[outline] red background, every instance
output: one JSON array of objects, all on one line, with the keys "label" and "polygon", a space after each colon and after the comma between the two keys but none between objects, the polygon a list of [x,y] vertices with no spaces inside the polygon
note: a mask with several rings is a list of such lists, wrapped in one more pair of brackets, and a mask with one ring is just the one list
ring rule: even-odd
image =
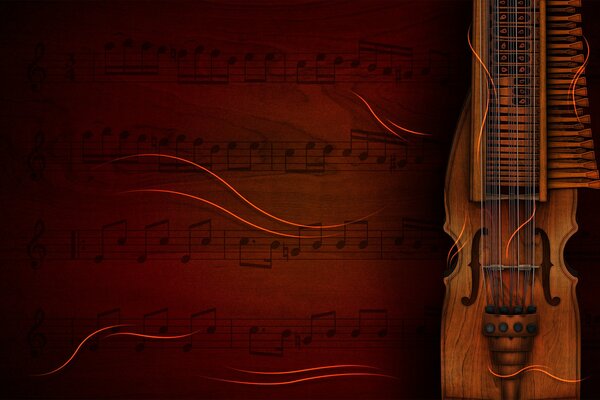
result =
[{"label": "red background", "polygon": [[[443,233],[443,178],[452,136],[470,85],[470,56],[466,42],[471,2],[450,1],[208,2],[2,3],[1,7],[2,71],[2,244],[0,357],[1,393],[7,397],[76,398],[439,398],[439,327],[444,288],[442,280],[451,241]],[[600,284],[598,191],[580,191],[578,218],[580,228],[567,247],[567,261],[580,275],[578,290],[582,327],[582,397],[593,398],[600,392],[600,306],[595,288]],[[297,235],[299,230],[260,215],[205,173],[147,158],[136,164],[100,164],[121,155],[154,151],[191,157],[195,148],[201,163],[213,162],[211,168],[250,200],[274,215],[300,223],[338,224],[381,210],[364,224],[350,224],[342,246],[343,228],[325,230],[320,248],[310,239],[296,239],[251,231],[248,226],[203,203],[163,193],[125,193],[129,189],[155,188],[177,190],[206,198],[259,225]],[[204,378],[273,381],[230,369],[280,371],[334,364],[362,364],[376,367],[398,379],[376,377],[336,378],[275,387],[244,386]],[[189,339],[146,342],[143,352],[134,349],[141,340],[118,336],[100,340],[95,351],[87,344],[66,368],[47,377],[31,377],[61,365],[85,336],[100,327],[118,322],[136,324],[130,331],[143,332],[144,315],[166,308],[168,312],[146,318],[146,333],[184,334],[199,328],[190,351],[181,351]],[[592,48],[587,75],[594,136],[600,142],[599,59],[594,50],[600,43],[600,30],[592,19],[600,10],[598,2],[586,1],[583,28]],[[433,134],[428,141],[410,135],[407,147],[386,133],[352,91],[364,96],[381,114],[403,126]],[[211,219],[211,242],[203,244],[208,224],[190,230],[189,225]],[[190,233],[194,236],[191,260],[183,264]],[[387,137],[387,143],[364,140],[366,131],[373,137]],[[191,320],[190,314],[214,308],[215,312]],[[202,82],[213,60],[213,83]],[[351,334],[359,325],[360,309],[363,317],[360,335]],[[206,331],[216,314],[215,333]],[[217,82],[229,70],[229,83]],[[146,261],[138,262],[146,242]],[[336,332],[328,336],[335,314]],[[100,247],[103,226],[105,246]]]}]

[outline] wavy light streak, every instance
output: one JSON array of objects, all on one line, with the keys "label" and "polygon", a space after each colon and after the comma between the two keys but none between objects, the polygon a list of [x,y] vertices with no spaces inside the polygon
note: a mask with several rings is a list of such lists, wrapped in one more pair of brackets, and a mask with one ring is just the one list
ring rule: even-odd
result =
[{"label": "wavy light streak", "polygon": [[587,53],[583,64],[579,68],[569,86],[569,90],[571,91],[571,96],[573,104],[575,114],[579,122],[581,123],[580,117],[578,113],[577,108],[575,97],[575,94],[577,83],[584,71],[588,63],[590,54],[590,48],[589,44],[587,40],[584,35],[583,39],[586,43]]},{"label": "wavy light streak", "polygon": [[392,125],[397,128],[406,132],[411,133],[416,135],[425,136],[433,136],[433,135],[429,133],[425,133],[412,130],[409,129],[401,126],[388,119],[387,121]]},{"label": "wavy light streak", "polygon": [[272,382],[244,381],[226,379],[204,376],[202,378],[218,381],[245,385],[262,386],[280,386],[293,384],[317,380],[354,376],[359,377],[383,377],[391,379],[398,379],[397,377],[389,375],[376,373],[340,373],[338,374],[327,374],[309,377],[286,381]]},{"label": "wavy light streak", "polygon": [[380,370],[380,368],[375,367],[366,365],[352,364],[339,364],[337,365],[330,365],[318,367],[286,371],[256,371],[240,369],[229,367],[231,369],[236,371],[241,372],[252,374],[267,375],[285,375],[296,374],[313,371],[317,371],[330,369],[349,368],[362,368],[367,369]]},{"label": "wavy light streak", "polygon": [[120,324],[118,325],[114,325],[105,327],[97,330],[91,333],[85,338],[82,340],[73,353],[64,363],[55,369],[45,373],[38,374],[34,374],[31,376],[47,376],[58,372],[66,367],[75,357],[80,350],[83,345],[90,339],[97,334],[108,330],[118,328],[120,327],[133,326],[129,324]]},{"label": "wavy light streak", "polygon": [[203,330],[197,330],[190,333],[178,335],[172,335],[168,336],[164,335],[153,335],[143,334],[132,332],[120,332],[114,333],[104,336],[104,338],[107,338],[115,336],[130,336],[151,339],[163,340],[178,339],[186,338],[195,335]]},{"label": "wavy light streak", "polygon": [[334,235],[308,235],[304,236],[291,234],[272,230],[253,223],[245,219],[231,211],[209,200],[186,193],[164,189],[135,189],[122,192],[120,193],[136,193],[151,192],[172,194],[193,199],[210,205],[231,216],[240,221],[256,229],[279,236],[293,238],[318,238],[336,236]]},{"label": "wavy light streak", "polygon": [[[465,214],[465,217],[462,228],[456,240],[449,250],[449,251],[447,255],[447,264],[448,266],[453,259],[460,251],[464,247],[466,243],[459,247],[458,248],[457,245],[459,244],[461,238],[464,233],[466,226],[466,225],[468,218],[468,214]],[[458,251],[453,254],[451,258],[450,255],[452,251],[456,246]]]},{"label": "wavy light streak", "polygon": [[382,120],[375,112],[368,102],[360,95],[352,90],[352,93],[358,97],[366,106],[375,119],[388,131],[400,139],[405,142],[408,142],[408,140],[400,135],[392,129],[386,124]]},{"label": "wavy light streak", "polygon": [[378,210],[358,219],[344,223],[320,226],[300,224],[292,221],[286,220],[270,213],[259,207],[249,200],[224,179],[209,169],[199,164],[187,159],[180,157],[171,155],[156,153],[141,153],[117,158],[102,164],[96,167],[97,168],[101,167],[107,164],[137,157],[161,157],[176,160],[193,166],[207,173],[225,186],[243,201],[256,210],[265,215],[279,222],[290,225],[310,229],[327,229],[341,227],[360,221],[364,220],[380,212],[383,208],[383,207]]},{"label": "wavy light streak", "polygon": [[577,383],[582,381],[587,378],[581,379],[566,379],[556,376],[545,370],[546,366],[540,365],[532,365],[523,368],[516,372],[511,374],[503,375],[494,372],[488,365],[488,369],[491,374],[499,378],[509,378],[514,377],[524,372],[532,371],[536,371],[541,372],[552,378],[561,382],[568,383]]},{"label": "wavy light streak", "polygon": [[[468,30],[467,39],[469,47],[471,51],[485,71],[489,82],[492,86],[494,94],[494,97],[497,97],[497,93],[496,86],[487,67],[476,51],[472,45],[470,37],[471,25]],[[484,128],[486,123],[489,110],[490,98],[489,92],[487,97],[486,95],[486,107],[484,113],[480,130],[478,137],[477,152],[476,151],[477,157],[479,157],[481,146],[481,142]]]},{"label": "wavy light streak", "polygon": [[506,246],[505,253],[505,254],[508,259],[509,255],[509,248],[511,244],[512,241],[517,233],[526,225],[533,220],[534,217],[536,212],[537,205],[534,201],[534,205],[532,213],[530,217],[525,221],[513,232],[508,241]]}]

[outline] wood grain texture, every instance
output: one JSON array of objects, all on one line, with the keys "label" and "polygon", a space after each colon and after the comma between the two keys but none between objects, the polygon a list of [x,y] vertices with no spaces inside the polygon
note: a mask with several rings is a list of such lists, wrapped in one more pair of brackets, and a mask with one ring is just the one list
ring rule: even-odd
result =
[{"label": "wood grain texture", "polygon": [[[469,142],[471,135],[469,128],[471,120],[468,101],[459,123],[449,162],[445,186],[446,232],[457,240],[466,215],[468,219],[461,241],[465,245],[459,255],[456,267],[445,279],[446,293],[442,315],[441,361],[442,377],[442,393],[444,398],[477,399],[501,399],[499,379],[492,376],[488,370],[490,359],[487,340],[482,333],[482,316],[486,305],[482,280],[474,284],[480,285],[480,295],[472,306],[463,306],[461,298],[470,294],[472,284],[470,267],[471,239],[480,227],[480,205],[469,201]],[[549,191],[548,201],[539,205],[536,218],[536,226],[543,229],[549,235],[551,260],[550,285],[552,295],[561,297],[559,306],[551,306],[544,301],[540,272],[536,273],[534,292],[540,320],[539,334],[534,338],[533,347],[528,363],[544,365],[549,372],[564,379],[580,379],[580,338],[579,315],[575,290],[577,280],[569,271],[563,259],[563,250],[569,238],[577,229],[575,217],[577,195],[574,189]],[[579,398],[579,384],[560,382],[538,372],[526,372],[521,375],[521,399]]]}]

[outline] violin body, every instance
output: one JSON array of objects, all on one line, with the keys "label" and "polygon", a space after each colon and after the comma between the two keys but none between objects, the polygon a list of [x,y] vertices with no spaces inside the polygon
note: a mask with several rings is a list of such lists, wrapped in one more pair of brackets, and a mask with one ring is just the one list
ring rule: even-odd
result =
[{"label": "violin body", "polygon": [[[576,189],[548,190],[547,201],[537,203],[535,223],[536,229],[535,244],[523,240],[518,246],[533,246],[540,264],[534,273],[533,294],[537,309],[536,318],[537,330],[534,336],[502,338],[503,343],[484,335],[484,318],[504,318],[508,323],[508,335],[512,331],[515,321],[534,317],[529,315],[486,316],[485,279],[481,266],[487,250],[478,239],[487,232],[481,221],[481,204],[470,200],[470,177],[472,129],[470,98],[461,116],[455,136],[449,161],[445,184],[446,232],[457,242],[456,249],[460,249],[454,258],[454,266],[444,279],[446,290],[442,316],[441,349],[442,393],[444,399],[579,399],[579,382],[573,382],[580,378],[580,329],[576,290],[577,279],[565,264],[563,253],[567,240],[578,230],[575,218],[577,199]],[[533,364],[551,374],[571,382],[564,382],[538,370],[526,370],[508,378],[500,378],[492,374],[509,375]],[[506,246],[511,232],[501,231],[502,246]],[[508,208],[507,201],[502,201],[501,208]],[[509,213],[507,209],[502,215],[506,218]],[[501,225],[510,226],[503,221]]]}]

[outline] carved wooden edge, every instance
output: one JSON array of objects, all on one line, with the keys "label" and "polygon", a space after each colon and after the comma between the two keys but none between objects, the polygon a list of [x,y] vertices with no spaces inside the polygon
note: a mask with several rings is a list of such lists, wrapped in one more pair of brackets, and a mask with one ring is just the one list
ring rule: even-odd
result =
[{"label": "carved wooden edge", "polygon": [[[450,236],[455,244],[458,239],[458,233],[452,230],[452,222],[450,219],[451,216],[448,196],[448,190],[450,186],[451,175],[448,173],[449,169],[449,166],[454,164],[456,158],[458,143],[460,139],[458,132],[467,127],[471,119],[471,101],[472,95],[469,90],[458,121],[455,130],[447,164],[447,169],[445,177],[444,190],[444,206],[446,218],[443,228],[445,232]],[[444,271],[444,283],[447,287],[447,282],[453,278],[456,273],[456,268],[449,270]],[[456,266],[458,265],[463,252],[458,254]],[[465,233],[467,230],[465,226]]]},{"label": "carved wooden edge", "polygon": [[[546,0],[539,0],[540,36],[539,41],[540,50],[539,75],[539,102],[540,112],[539,141],[539,201],[543,202],[547,201],[547,155],[548,151],[547,146],[547,96],[546,79],[547,75],[546,64]],[[534,66],[535,68],[535,59]]]},{"label": "carved wooden edge", "polygon": [[[558,247],[558,254],[559,258],[557,267],[564,273],[566,277],[572,281],[571,290],[571,299],[574,306],[576,329],[576,340],[577,344],[576,349],[576,357],[577,361],[576,375],[575,379],[581,379],[581,329],[580,314],[577,299],[576,286],[578,282],[578,278],[571,273],[564,259],[564,251],[567,243],[570,239],[578,230],[578,225],[576,220],[577,202],[578,193],[576,189],[560,189],[560,191],[568,191],[572,197],[572,202],[573,206],[571,212],[571,228],[564,236]],[[580,399],[581,384],[579,381],[576,385],[576,399]],[[553,190],[553,192],[558,192],[558,190]]]}]

